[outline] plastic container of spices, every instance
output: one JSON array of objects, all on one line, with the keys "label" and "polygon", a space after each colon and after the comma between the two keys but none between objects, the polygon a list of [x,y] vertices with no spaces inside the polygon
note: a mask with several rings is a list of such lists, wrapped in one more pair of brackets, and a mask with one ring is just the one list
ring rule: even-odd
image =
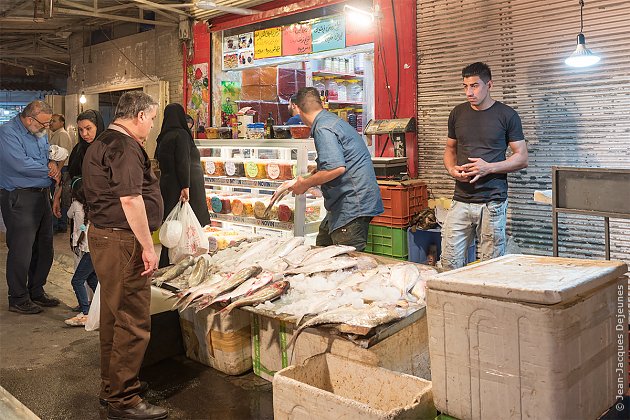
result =
[{"label": "plastic container of spices", "polygon": [[347,88],[342,79],[338,79],[336,80],[337,86],[337,96],[339,101],[346,101],[347,99]]},{"label": "plastic container of spices", "polygon": [[264,123],[253,123],[247,125],[247,138],[250,139],[263,139],[264,137],[265,131],[265,127]]},{"label": "plastic container of spices", "polygon": [[245,170],[243,161],[239,159],[229,159],[225,161],[225,172],[226,176],[235,178],[240,177],[245,177]]},{"label": "plastic container of spices", "polygon": [[205,161],[205,170],[208,175],[213,176],[225,176],[225,172],[224,161],[220,158],[211,158],[206,160]]},{"label": "plastic container of spices", "polygon": [[214,213],[221,213],[222,211],[222,201],[219,196],[215,195],[211,197],[211,208]]},{"label": "plastic container of spices", "polygon": [[281,172],[280,168],[280,164],[278,161],[270,160],[268,162],[267,160],[265,171],[266,169],[267,178],[271,180],[276,180],[280,179]]}]

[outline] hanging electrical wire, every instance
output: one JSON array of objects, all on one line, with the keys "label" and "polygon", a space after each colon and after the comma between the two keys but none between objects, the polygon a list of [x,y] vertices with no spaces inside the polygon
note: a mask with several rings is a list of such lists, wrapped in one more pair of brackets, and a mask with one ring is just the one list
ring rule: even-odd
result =
[{"label": "hanging electrical wire", "polygon": [[111,39],[103,29],[104,28],[100,27],[99,28],[101,32],[114,46],[120,53],[123,56],[139,71],[147,78],[151,81],[153,82],[157,82],[160,80],[156,80],[147,74],[137,65],[120,49],[113,39]]}]

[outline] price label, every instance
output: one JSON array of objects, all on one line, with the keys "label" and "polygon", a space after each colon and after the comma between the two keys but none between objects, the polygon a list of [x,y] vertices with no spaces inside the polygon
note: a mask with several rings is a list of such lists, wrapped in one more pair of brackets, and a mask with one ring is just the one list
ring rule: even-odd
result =
[{"label": "price label", "polygon": [[345,48],[346,39],[345,38],[345,17],[341,16],[335,16],[337,17],[324,18],[312,24],[312,38],[313,52],[318,52],[331,50]]},{"label": "price label", "polygon": [[282,34],[282,27],[275,27],[256,31],[254,33],[254,58],[258,59],[281,56]]},{"label": "price label", "polygon": [[311,53],[312,49],[312,28],[310,24],[291,24],[293,25],[283,27],[282,40],[282,55],[286,56],[289,55],[293,55]]}]

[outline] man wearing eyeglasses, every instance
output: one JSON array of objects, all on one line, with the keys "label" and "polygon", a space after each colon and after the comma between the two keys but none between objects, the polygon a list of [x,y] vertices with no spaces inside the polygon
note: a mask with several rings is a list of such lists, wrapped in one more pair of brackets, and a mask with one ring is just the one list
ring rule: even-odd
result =
[{"label": "man wearing eyeglasses", "polygon": [[9,298],[9,311],[24,314],[35,314],[41,312],[43,307],[51,307],[59,305],[59,300],[48,296],[43,289],[52,264],[53,254],[52,214],[49,189],[52,179],[59,182],[60,172],[56,163],[49,161],[49,147],[47,131],[52,115],[52,108],[43,101],[36,100],[28,104],[22,112],[0,128],[0,207],[7,230],[6,239],[8,250],[6,270]]}]

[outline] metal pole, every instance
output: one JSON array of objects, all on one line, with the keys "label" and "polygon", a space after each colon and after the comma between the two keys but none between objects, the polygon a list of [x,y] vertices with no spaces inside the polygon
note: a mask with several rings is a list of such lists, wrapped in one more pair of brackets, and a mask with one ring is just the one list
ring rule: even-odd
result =
[{"label": "metal pole", "polygon": [[605,231],[605,258],[606,260],[610,260],[610,234],[609,217],[604,217]]},{"label": "metal pole", "polygon": [[552,232],[553,252],[553,256],[556,257],[558,256],[558,213],[556,208],[558,195],[557,176],[557,167],[553,166],[552,169]]}]

